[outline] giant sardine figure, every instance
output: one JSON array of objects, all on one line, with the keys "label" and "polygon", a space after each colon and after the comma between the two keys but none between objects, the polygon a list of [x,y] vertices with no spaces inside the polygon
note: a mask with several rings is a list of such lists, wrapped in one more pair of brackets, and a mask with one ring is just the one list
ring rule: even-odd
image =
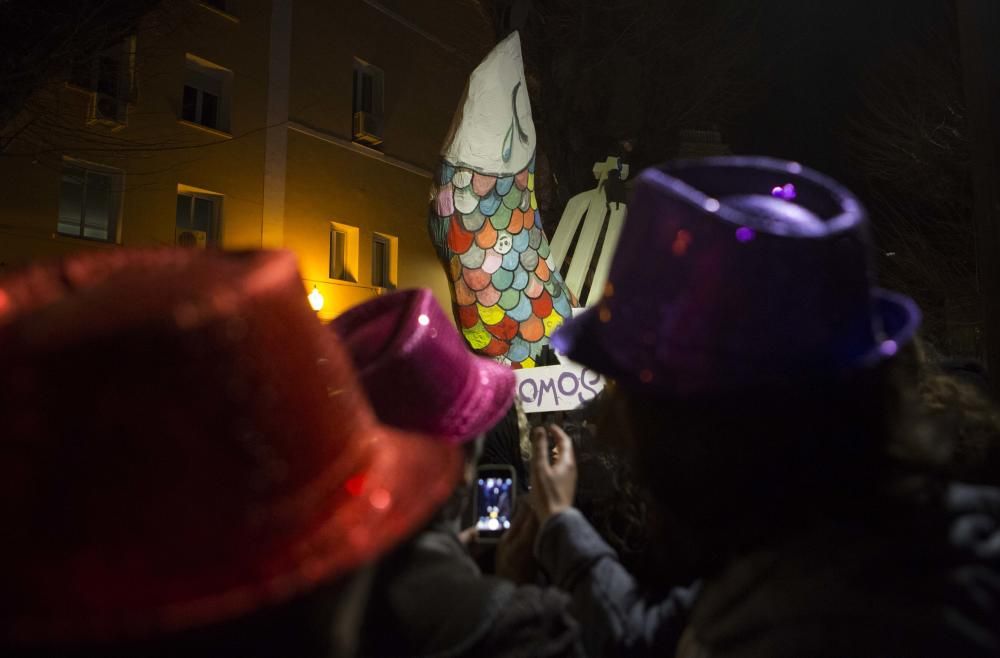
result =
[{"label": "giant sardine figure", "polygon": [[516,31],[499,43],[472,73],[441,153],[442,161],[432,192],[429,226],[431,238],[450,279],[456,322],[473,351],[516,367],[534,367],[554,330],[571,314],[571,296],[553,262],[547,238],[543,231],[535,193],[535,158],[536,140],[518,35]]}]

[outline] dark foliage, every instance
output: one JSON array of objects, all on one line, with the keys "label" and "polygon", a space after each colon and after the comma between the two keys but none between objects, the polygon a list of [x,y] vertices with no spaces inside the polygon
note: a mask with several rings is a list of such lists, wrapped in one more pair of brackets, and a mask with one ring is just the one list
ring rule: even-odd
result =
[{"label": "dark foliage", "polygon": [[530,3],[515,1],[513,6],[531,6],[521,12],[520,24],[511,23],[510,0],[482,0],[483,4],[494,9],[500,37],[515,28],[520,30],[533,114],[539,138],[537,172],[539,201],[548,230],[557,221],[568,198],[593,186],[592,166],[610,155],[628,154],[635,168],[665,160],[676,153],[680,129],[723,128],[755,101],[762,72],[758,64],[755,23],[758,10],[749,3],[730,0],[707,3],[696,0],[612,0],[600,3],[559,0]]},{"label": "dark foliage", "polygon": [[885,286],[907,292],[918,301],[925,313],[924,333],[931,342],[950,352],[972,354],[978,353],[982,303],[977,290],[971,181],[971,147],[963,89],[958,37],[954,24],[943,23],[908,47],[894,50],[871,69],[862,86],[863,111],[852,120],[846,141],[851,164],[865,183],[865,192],[881,254],[877,266]]},{"label": "dark foliage", "polygon": [[37,89],[50,80],[67,76],[72,69],[91,60],[110,45],[119,42],[134,31],[140,19],[163,0],[49,0],[41,3],[36,0],[6,0],[0,3],[0,132],[11,123]]}]

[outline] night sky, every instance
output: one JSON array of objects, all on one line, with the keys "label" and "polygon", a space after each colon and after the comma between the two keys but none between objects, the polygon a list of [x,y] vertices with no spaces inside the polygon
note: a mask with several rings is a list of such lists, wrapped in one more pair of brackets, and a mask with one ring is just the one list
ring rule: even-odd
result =
[{"label": "night sky", "polygon": [[762,12],[760,49],[763,69],[773,72],[760,102],[742,121],[731,127],[727,137],[735,152],[763,154],[797,160],[850,184],[853,178],[845,160],[843,136],[849,116],[860,108],[858,89],[863,73],[892,51],[906,46],[942,19],[950,3],[940,0],[764,0]]}]

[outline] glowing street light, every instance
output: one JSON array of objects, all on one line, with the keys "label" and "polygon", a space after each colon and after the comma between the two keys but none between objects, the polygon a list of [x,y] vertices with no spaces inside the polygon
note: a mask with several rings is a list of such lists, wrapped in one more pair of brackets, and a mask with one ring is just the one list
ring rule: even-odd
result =
[{"label": "glowing street light", "polygon": [[324,297],[318,290],[315,284],[308,296],[308,298],[311,308],[318,313],[324,306]]}]

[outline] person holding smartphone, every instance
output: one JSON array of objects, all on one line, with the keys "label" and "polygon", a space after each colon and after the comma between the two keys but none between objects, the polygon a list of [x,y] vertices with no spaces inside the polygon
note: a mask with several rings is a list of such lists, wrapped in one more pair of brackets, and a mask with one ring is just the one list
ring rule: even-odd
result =
[{"label": "person holding smartphone", "polygon": [[[569,612],[570,598],[562,591],[530,584],[537,572],[530,552],[538,523],[523,499],[516,503],[516,469],[504,464],[476,468],[486,433],[507,415],[514,400],[514,375],[509,368],[473,354],[428,289],[392,293],[355,307],[335,319],[331,327],[348,347],[370,402],[380,421],[398,428],[426,433],[448,444],[460,446],[464,456],[457,485],[451,497],[424,530],[378,564],[362,632],[361,656],[469,655],[474,656],[582,656],[579,626]],[[497,541],[496,576],[484,576],[466,546],[478,534],[483,539]],[[460,532],[461,513],[475,497],[476,527]]]},{"label": "person holding smartphone", "polygon": [[533,452],[531,462],[533,489],[533,511],[541,527],[532,548],[540,567],[552,582],[573,595],[574,601],[571,610],[581,625],[581,638],[588,655],[670,655],[677,646],[684,630],[700,584],[674,588],[662,599],[646,600],[643,584],[623,566],[617,553],[574,505],[578,480],[576,457],[571,438],[557,425],[534,427],[531,436]]}]

